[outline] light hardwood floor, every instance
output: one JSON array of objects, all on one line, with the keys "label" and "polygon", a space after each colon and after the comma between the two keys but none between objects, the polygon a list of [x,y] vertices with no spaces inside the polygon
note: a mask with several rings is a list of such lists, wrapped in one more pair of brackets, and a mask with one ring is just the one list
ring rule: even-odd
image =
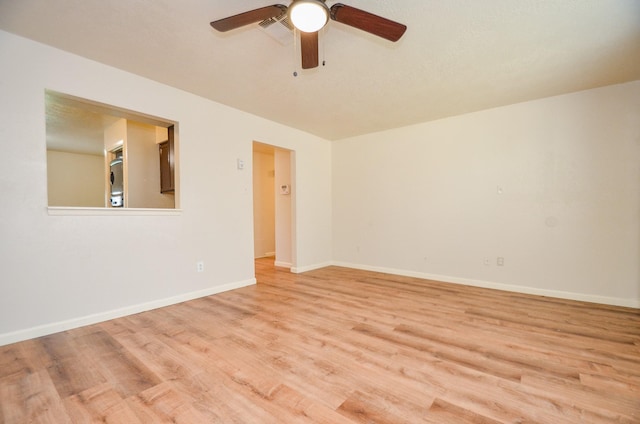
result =
[{"label": "light hardwood floor", "polygon": [[0,348],[0,423],[14,423],[258,423],[640,423],[640,310],[509,293],[334,267],[296,275],[274,269],[270,260],[256,261],[258,285]]}]

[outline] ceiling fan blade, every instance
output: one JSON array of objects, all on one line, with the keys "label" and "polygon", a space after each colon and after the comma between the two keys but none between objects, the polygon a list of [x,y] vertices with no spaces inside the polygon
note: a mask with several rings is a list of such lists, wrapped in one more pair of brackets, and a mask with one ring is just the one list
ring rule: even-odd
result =
[{"label": "ceiling fan blade", "polygon": [[351,26],[393,42],[399,40],[407,29],[406,25],[401,24],[356,8],[339,3],[337,3],[330,7],[331,19],[344,24]]},{"label": "ceiling fan blade", "polygon": [[211,22],[210,25],[215,29],[221,32],[224,32],[254,23],[262,21],[270,18],[277,17],[287,12],[287,6],[279,4],[263,7]]},{"label": "ceiling fan blade", "polygon": [[319,62],[318,45],[318,32],[307,33],[300,31],[302,66],[303,69],[308,69],[317,67]]}]

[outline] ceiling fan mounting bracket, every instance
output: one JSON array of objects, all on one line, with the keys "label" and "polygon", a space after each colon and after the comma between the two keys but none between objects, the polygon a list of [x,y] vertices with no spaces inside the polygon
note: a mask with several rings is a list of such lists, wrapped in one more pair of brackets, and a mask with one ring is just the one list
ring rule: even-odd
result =
[{"label": "ceiling fan mounting bracket", "polygon": [[337,20],[336,17],[336,13],[340,8],[344,6],[344,4],[340,3],[334,3],[330,8],[330,16],[331,20]]}]

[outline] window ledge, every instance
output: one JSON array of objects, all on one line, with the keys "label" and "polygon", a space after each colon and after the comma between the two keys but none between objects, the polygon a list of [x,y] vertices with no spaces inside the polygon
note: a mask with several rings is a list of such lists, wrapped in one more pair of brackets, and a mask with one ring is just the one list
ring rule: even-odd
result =
[{"label": "window ledge", "polygon": [[47,210],[49,215],[58,216],[173,216],[182,214],[182,209],[163,209],[141,208],[110,208],[88,207],[48,207]]}]

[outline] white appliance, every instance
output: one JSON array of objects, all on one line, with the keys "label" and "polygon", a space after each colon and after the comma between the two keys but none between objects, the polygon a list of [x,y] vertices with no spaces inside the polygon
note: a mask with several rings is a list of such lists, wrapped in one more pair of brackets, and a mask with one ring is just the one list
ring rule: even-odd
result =
[{"label": "white appliance", "polygon": [[118,152],[116,158],[110,162],[110,199],[111,207],[123,207],[124,205],[123,169],[123,161],[122,152]]}]

